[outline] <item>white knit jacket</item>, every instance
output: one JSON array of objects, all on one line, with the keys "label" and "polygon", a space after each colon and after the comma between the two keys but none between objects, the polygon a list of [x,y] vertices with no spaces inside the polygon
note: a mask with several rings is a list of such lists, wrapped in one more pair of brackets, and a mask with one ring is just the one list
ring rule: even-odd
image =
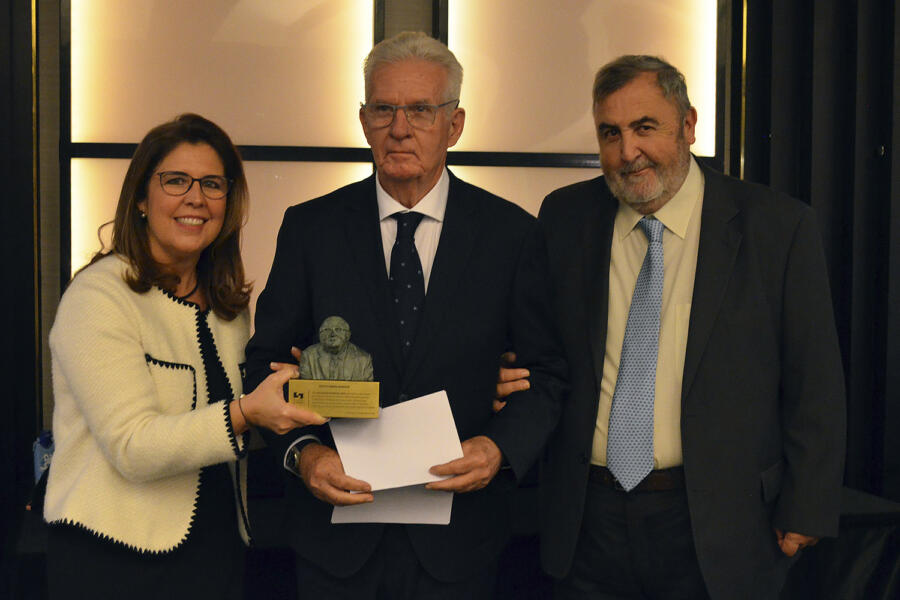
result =
[{"label": "white knit jacket", "polygon": [[192,525],[201,467],[229,461],[233,479],[237,470],[240,482],[235,488],[239,528],[246,542],[245,460],[247,436],[234,436],[228,412],[228,400],[209,405],[204,365],[199,346],[198,319],[206,319],[234,397],[241,395],[241,366],[250,329],[247,310],[229,323],[155,287],[143,294],[134,293],[122,279],[128,263],[118,257],[108,257],[78,273],[62,297],[50,336],[55,404],[53,419],[55,447],[47,488],[44,515],[47,522],[77,525],[99,536],[143,552],[166,552],[183,543]]}]

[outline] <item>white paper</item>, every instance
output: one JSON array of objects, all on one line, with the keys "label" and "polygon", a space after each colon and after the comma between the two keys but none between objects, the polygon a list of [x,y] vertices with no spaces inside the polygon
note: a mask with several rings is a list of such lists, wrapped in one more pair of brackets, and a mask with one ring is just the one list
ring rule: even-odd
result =
[{"label": "white paper", "polygon": [[334,419],[329,423],[345,472],[352,477],[368,482],[373,491],[410,486],[445,479],[428,473],[429,468],[462,457],[462,451],[446,392],[442,390],[383,409],[378,419]]},{"label": "white paper", "polygon": [[357,505],[334,507],[331,522],[335,524],[358,523],[392,523],[446,525],[450,523],[453,496],[452,492],[428,490],[422,484],[411,486],[378,491],[373,493],[374,502]]}]

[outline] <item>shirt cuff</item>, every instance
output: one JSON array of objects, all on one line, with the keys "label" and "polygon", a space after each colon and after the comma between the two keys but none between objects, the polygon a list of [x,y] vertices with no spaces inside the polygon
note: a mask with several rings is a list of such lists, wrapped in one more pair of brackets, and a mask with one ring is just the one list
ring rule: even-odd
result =
[{"label": "shirt cuff", "polygon": [[294,475],[300,477],[298,469],[293,467],[295,462],[292,455],[294,448],[300,450],[309,443],[321,443],[321,441],[316,435],[308,434],[300,437],[291,444],[287,449],[283,457],[283,468]]}]

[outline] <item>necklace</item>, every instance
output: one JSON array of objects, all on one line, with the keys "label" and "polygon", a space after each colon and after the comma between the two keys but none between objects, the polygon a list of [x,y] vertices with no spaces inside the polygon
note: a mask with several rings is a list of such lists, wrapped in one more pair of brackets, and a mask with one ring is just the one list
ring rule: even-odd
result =
[{"label": "necklace", "polygon": [[188,298],[194,294],[197,290],[199,286],[199,279],[197,279],[193,288],[187,293],[181,296],[176,296],[176,298],[180,300],[184,300]]}]

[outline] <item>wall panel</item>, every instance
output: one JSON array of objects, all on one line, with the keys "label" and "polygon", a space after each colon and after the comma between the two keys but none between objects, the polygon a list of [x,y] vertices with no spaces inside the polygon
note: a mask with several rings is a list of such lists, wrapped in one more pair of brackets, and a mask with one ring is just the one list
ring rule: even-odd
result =
[{"label": "wall panel", "polygon": [[363,146],[356,116],[363,92],[360,64],[372,45],[373,4],[371,0],[308,0],[301,2],[274,0],[239,0],[231,2],[144,0],[71,0],[72,142],[137,142],[149,127],[187,111],[201,113],[226,129],[237,144],[329,146]]},{"label": "wall panel", "polygon": [[706,156],[715,155],[717,0],[610,0],[598,3],[581,0],[554,0],[550,2],[522,2],[518,0],[453,0],[449,2],[449,45],[465,68],[461,105],[467,109],[466,133],[458,146],[458,150],[591,153],[597,151],[590,114],[592,77],[601,65],[622,54],[659,54],[685,73],[691,100],[700,115],[694,152]]},{"label": "wall panel", "polygon": [[[369,163],[350,163],[246,162],[245,167],[250,193],[250,207],[247,224],[244,229],[242,252],[248,279],[255,282],[251,306],[255,306],[255,298],[264,286],[274,255],[276,237],[285,209],[290,206],[325,194],[337,188],[370,175],[373,169]],[[100,226],[114,218],[119,193],[129,161],[113,159],[73,159],[72,164],[72,273],[83,267],[100,248],[98,233]],[[110,243],[111,226],[102,229],[103,243],[108,247]]]},{"label": "wall panel", "polygon": [[560,187],[599,176],[603,172],[599,169],[555,168],[500,167],[451,166],[453,173],[470,183],[486,189],[519,205],[532,214],[537,215],[543,198],[552,191]]},{"label": "wall panel", "polygon": [[[71,142],[85,144],[136,143],[153,126],[186,111],[198,112],[220,124],[238,145],[349,149],[366,146],[356,115],[364,91],[360,64],[372,45],[374,12],[372,0],[239,0],[223,3],[194,0],[70,0]],[[637,11],[633,2],[566,0],[539,2],[452,0],[448,1],[448,44],[466,68],[461,101],[468,114],[464,133],[455,151],[596,154],[590,114],[590,86],[597,66],[625,52],[661,54],[685,71],[699,116],[697,153],[714,155],[716,0],[646,0]],[[251,211],[245,234],[244,255],[250,277],[261,287],[267,275],[283,210],[291,204],[319,195],[372,172],[369,164],[248,161],[246,166],[251,188]],[[112,218],[127,160],[75,158],[71,160],[71,271],[79,269],[98,248],[97,227]],[[598,175],[598,169],[518,167],[512,153],[506,166],[453,166],[455,174],[505,197],[536,215],[543,197],[557,187]],[[483,156],[463,159],[470,164],[481,164]]]}]

